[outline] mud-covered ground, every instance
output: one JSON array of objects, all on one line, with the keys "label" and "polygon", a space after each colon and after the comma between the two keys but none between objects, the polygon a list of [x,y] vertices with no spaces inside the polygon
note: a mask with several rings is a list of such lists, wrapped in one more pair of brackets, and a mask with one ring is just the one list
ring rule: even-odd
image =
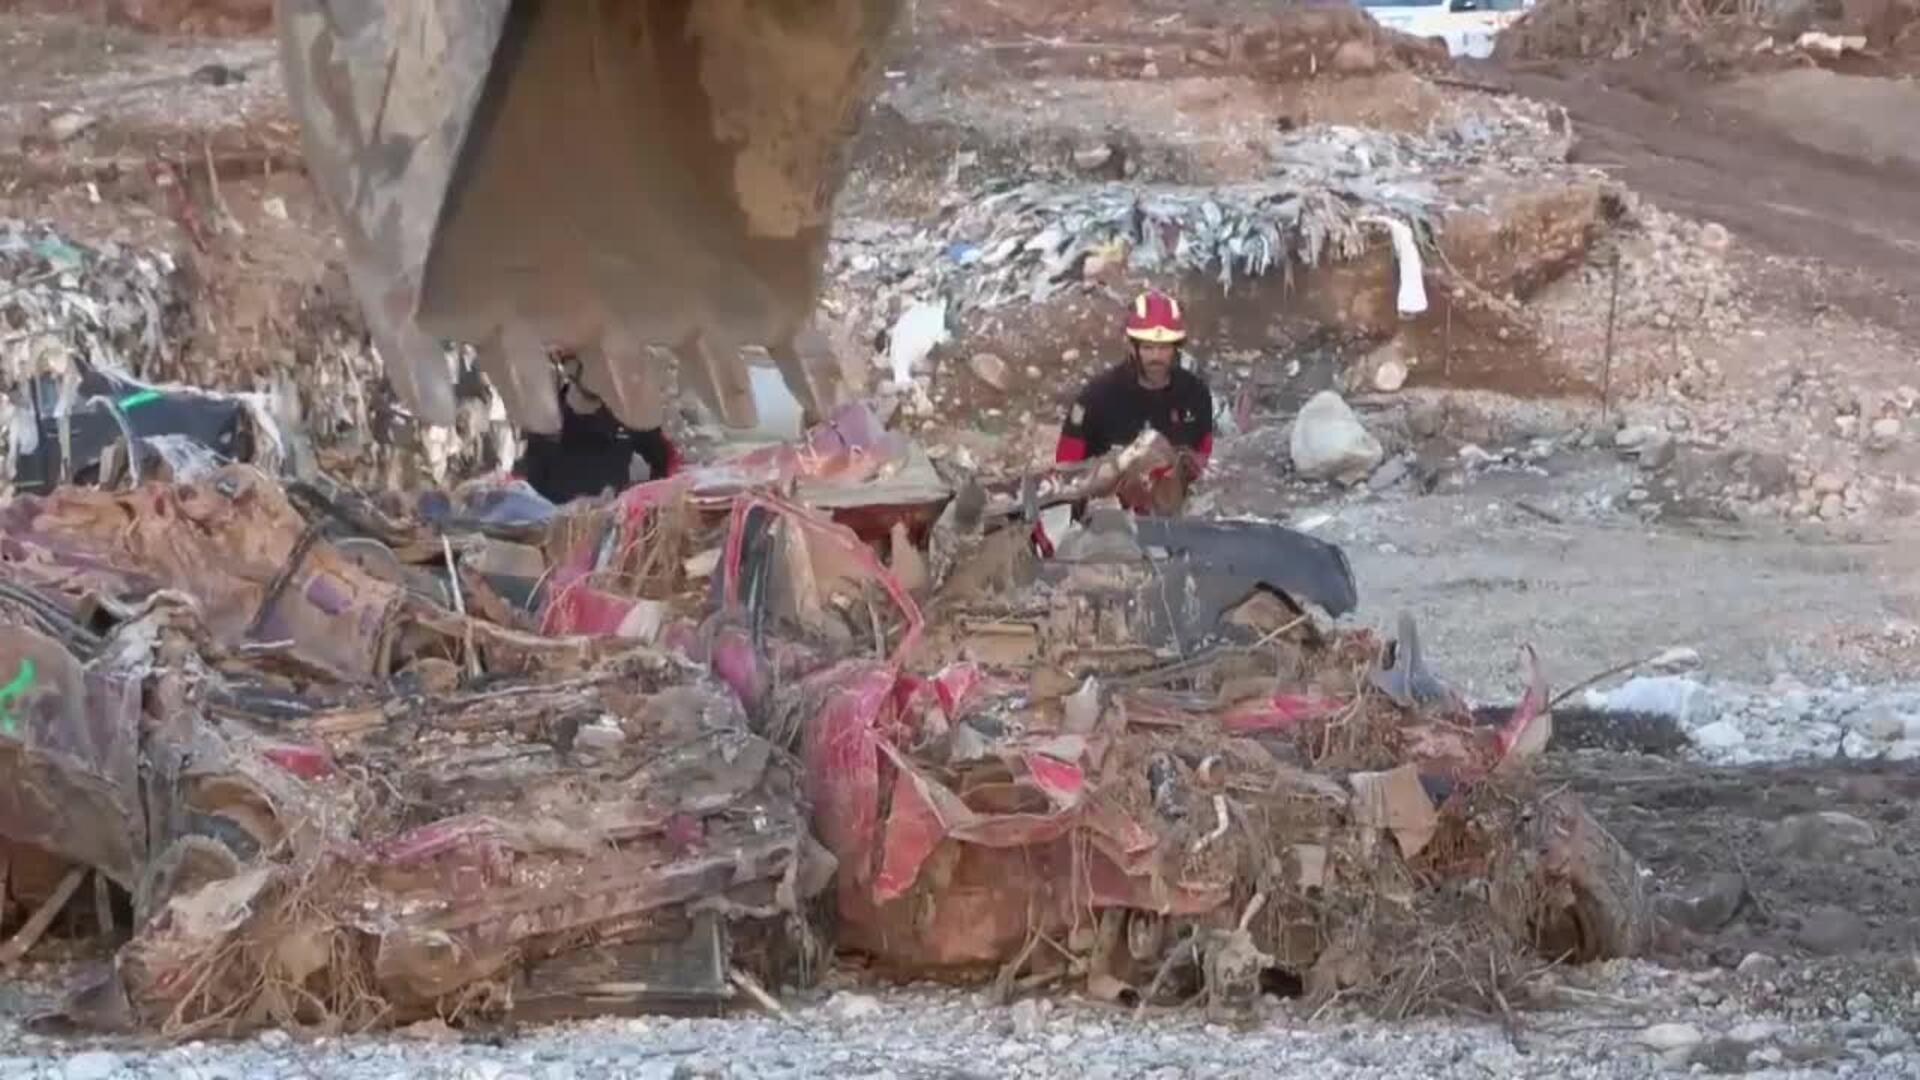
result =
[{"label": "mud-covered ground", "polygon": [[[1788,960],[1787,968],[1853,966],[1863,980],[1894,975],[1914,986],[1914,957],[1920,948],[1920,907],[1912,903],[1920,884],[1920,819],[1912,811],[1920,792],[1920,772],[1909,766],[1872,763],[1787,764],[1713,769],[1658,756],[1582,751],[1555,755],[1544,773],[1547,782],[1569,782],[1609,826],[1679,898],[1707,899],[1698,914],[1680,914],[1684,926],[1664,943],[1667,954],[1694,963],[1734,966],[1753,951]],[[1818,828],[1802,816],[1840,813],[1871,827],[1866,831],[1845,823]]]}]

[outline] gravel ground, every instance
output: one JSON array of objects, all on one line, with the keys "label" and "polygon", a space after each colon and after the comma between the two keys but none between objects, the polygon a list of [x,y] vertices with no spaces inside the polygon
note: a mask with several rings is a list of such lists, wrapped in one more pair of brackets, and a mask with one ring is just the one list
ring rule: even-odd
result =
[{"label": "gravel ground", "polygon": [[1067,1000],[991,1005],[972,992],[938,988],[838,990],[795,1008],[791,1025],[769,1017],[604,1020],[464,1041],[438,1026],[376,1038],[306,1040],[275,1031],[238,1044],[191,1043],[167,1048],[85,1047],[0,1030],[0,1076],[22,1080],[275,1080],[299,1077],[472,1080],[737,1077],[951,1078],[992,1077],[1182,1078],[1311,1075],[1318,1077],[1640,1077],[1693,1071],[1765,1076],[1911,1077],[1920,1071],[1920,1052],[1897,1016],[1910,1002],[1889,1003],[1860,994],[1834,1018],[1792,1021],[1751,1007],[1766,971],[1675,973],[1640,964],[1619,963],[1538,979],[1531,992],[1542,1001],[1520,1010],[1513,1035],[1496,1022],[1432,1021],[1385,1023],[1332,1009],[1316,1019],[1271,998],[1241,1024],[1208,1024],[1199,1009],[1141,1017]]},{"label": "gravel ground", "polygon": [[1416,616],[1432,670],[1477,701],[1511,702],[1518,694],[1516,649],[1533,644],[1556,691],[1613,667],[1676,646],[1696,649],[1704,674],[1742,691],[1789,692],[1796,686],[1852,691],[1911,678],[1920,643],[1920,550],[1911,521],[1889,522],[1875,528],[1786,527],[1775,523],[1649,522],[1623,501],[1637,474],[1604,453],[1566,454],[1526,468],[1477,470],[1462,478],[1455,458],[1435,493],[1344,491],[1302,485],[1279,474],[1279,435],[1269,429],[1224,448],[1216,509],[1286,521],[1344,546],[1360,586],[1358,621],[1390,631],[1402,610]]},{"label": "gravel ground", "polygon": [[1763,687],[1686,676],[1662,675],[1632,679],[1612,689],[1588,691],[1583,700],[1591,708],[1658,716],[1672,720],[1689,741],[1692,758],[1714,764],[1744,765],[1827,759],[1902,762],[1920,760],[1920,687],[1910,683],[1855,684],[1842,676],[1823,686],[1813,686],[1786,674]]}]

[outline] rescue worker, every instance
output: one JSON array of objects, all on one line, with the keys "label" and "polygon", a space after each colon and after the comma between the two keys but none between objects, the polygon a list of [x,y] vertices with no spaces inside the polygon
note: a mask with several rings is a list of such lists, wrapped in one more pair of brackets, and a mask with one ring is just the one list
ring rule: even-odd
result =
[{"label": "rescue worker", "polygon": [[[1091,459],[1128,445],[1148,426],[1161,433],[1176,450],[1182,490],[1203,473],[1212,450],[1213,403],[1209,389],[1200,378],[1179,365],[1185,326],[1179,303],[1163,292],[1150,291],[1138,295],[1129,309],[1125,324],[1128,358],[1094,379],[1082,390],[1069,411],[1056,448],[1056,463],[1070,463]],[[1146,491],[1123,489],[1118,493],[1122,502],[1137,512],[1148,512]],[[1149,487],[1166,476],[1166,467],[1150,478]]]},{"label": "rescue worker", "polygon": [[575,499],[622,491],[631,485],[631,460],[636,453],[647,463],[651,479],[663,479],[679,472],[683,463],[679,451],[660,427],[638,430],[627,427],[581,381],[578,355],[564,349],[554,356],[559,367],[562,426],[558,435],[528,434],[526,450],[513,472],[556,506]]}]

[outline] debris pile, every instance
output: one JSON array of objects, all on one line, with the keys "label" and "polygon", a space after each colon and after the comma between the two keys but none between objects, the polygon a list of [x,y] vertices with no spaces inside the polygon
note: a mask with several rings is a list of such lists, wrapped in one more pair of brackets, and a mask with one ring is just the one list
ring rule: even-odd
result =
[{"label": "debris pile", "polygon": [[1548,109],[1529,102],[1502,102],[1425,137],[1328,125],[1280,133],[1271,144],[1272,180],[1214,188],[1159,185],[1036,182],[955,200],[938,226],[926,231],[868,221],[845,223],[836,235],[830,265],[856,282],[884,282],[890,292],[924,298],[940,295],[963,312],[1021,301],[1037,304],[1079,281],[1187,274],[1216,280],[1225,291],[1246,280],[1353,258],[1389,234],[1389,220],[1408,225],[1429,249],[1432,230],[1459,195],[1453,172],[1500,158],[1504,168],[1563,161],[1568,147],[1564,124],[1556,131]]},{"label": "debris pile", "polygon": [[1071,980],[1108,999],[1238,1006],[1275,976],[1410,1012],[1443,1001],[1493,1002],[1529,962],[1631,954],[1645,942],[1645,905],[1632,861],[1571,802],[1532,790],[1525,774],[1550,725],[1538,676],[1514,714],[1487,726],[1426,669],[1410,622],[1388,644],[1330,623],[1358,600],[1344,555],[1327,543],[1269,524],[1131,518],[1097,499],[1078,522],[1057,523],[1054,558],[1035,557],[1029,523],[1125,479],[1109,461],[954,499],[916,447],[851,407],[795,445],[776,447],[560,512],[520,487],[481,483],[404,502],[228,465],[194,482],[20,496],[4,506],[0,572],[0,786],[8,863],[52,865],[58,888],[12,898],[57,914],[91,871],[103,932],[124,892],[134,919],[110,976],[71,999],[66,1019],[91,1027],[199,1034],[277,1024],[348,1030],[430,1016],[542,1018],[722,1001],[808,980],[837,952],[897,973],[998,978],[1005,993]]},{"label": "debris pile", "polygon": [[[783,920],[831,878],[832,864],[808,838],[791,766],[745,727],[734,697],[687,665],[632,644],[535,635],[471,562],[444,584],[422,567],[452,541],[396,528],[373,506],[302,489],[310,521],[264,472],[234,465],[199,483],[21,497],[7,507],[4,605],[10,686],[0,746],[14,803],[6,816],[10,852],[25,846],[97,873],[130,896],[135,928],[109,983],[80,993],[70,1018],[101,1028],[152,1027],[174,1034],[278,1024],[352,1028],[514,1004],[533,1014],[728,994],[722,921]],[[782,926],[778,949],[792,950],[805,930]],[[585,966],[576,950],[588,938],[601,946]],[[653,963],[682,977],[663,985]],[[640,965],[645,987],[622,964]]]},{"label": "debris pile", "polygon": [[[59,402],[71,403],[82,373],[82,362],[138,373],[164,364],[175,349],[183,305],[176,291],[175,267],[169,254],[110,243],[97,246],[75,243],[49,224],[0,219],[0,279],[7,283],[0,293],[0,371],[8,387],[19,387],[42,375],[55,379]],[[19,415],[27,400],[0,402],[0,421],[14,450],[0,484],[12,478],[11,461],[34,426],[33,417]]]},{"label": "debris pile", "polygon": [[[1420,136],[1325,124],[1268,134],[1264,180],[1219,186],[1043,180],[983,190],[953,189],[933,225],[844,217],[835,226],[826,306],[843,332],[848,356],[872,341],[871,363],[901,393],[907,418],[965,442],[967,428],[1005,439],[965,446],[970,456],[1027,458],[1031,419],[1053,420],[1061,390],[1108,364],[1117,303],[1148,284],[1179,293],[1217,402],[1232,401],[1254,382],[1253,397],[1272,395],[1281,381],[1273,356],[1318,340],[1339,355],[1406,334],[1408,381],[1444,376],[1455,385],[1496,384],[1531,366],[1544,330],[1523,302],[1580,264],[1618,216],[1610,184],[1566,162],[1571,133],[1559,109],[1496,96],[1440,121]],[[1002,362],[959,363],[984,353]],[[1552,372],[1537,380],[1563,393]]]},{"label": "debris pile", "polygon": [[1834,61],[1847,54],[1896,55],[1920,50],[1920,5],[1908,0],[1861,3],[1753,3],[1735,0],[1543,0],[1502,33],[1496,47],[1498,55],[1518,59],[1586,58],[1623,60],[1637,55],[1679,52],[1692,63],[1720,67],[1751,66],[1756,58],[1768,56]]},{"label": "debris pile", "polygon": [[[196,312],[171,254],[117,243],[83,244],[47,223],[0,220],[0,367],[10,392],[0,403],[0,428],[7,442],[0,483],[37,490],[59,477],[89,480],[103,450],[135,459],[166,456],[175,437],[188,438],[227,461],[256,462],[272,470],[283,455],[299,453],[302,471],[314,464],[366,488],[402,488],[423,482],[444,483],[511,463],[518,447],[497,396],[479,375],[471,347],[448,347],[447,362],[456,375],[461,406],[453,428],[425,428],[398,406],[379,379],[380,361],[361,335],[315,315],[309,352],[263,368],[233,370],[224,351],[193,340]],[[207,427],[240,415],[251,431],[220,440]],[[291,437],[312,446],[281,446]]]}]

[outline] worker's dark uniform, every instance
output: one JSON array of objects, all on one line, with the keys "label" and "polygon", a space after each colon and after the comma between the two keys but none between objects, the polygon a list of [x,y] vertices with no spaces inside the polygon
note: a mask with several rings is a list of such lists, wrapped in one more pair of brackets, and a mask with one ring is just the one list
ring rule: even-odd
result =
[{"label": "worker's dark uniform", "polygon": [[630,460],[637,453],[648,465],[652,479],[663,479],[680,470],[680,454],[661,429],[634,430],[623,425],[605,405],[589,414],[574,411],[563,389],[561,394],[562,430],[556,435],[529,434],[527,448],[514,472],[550,501],[558,505],[578,498],[595,497],[610,489],[616,493],[630,487]]},{"label": "worker's dark uniform", "polygon": [[1065,463],[1090,459],[1127,445],[1149,426],[1160,432],[1175,448],[1190,451],[1196,468],[1204,468],[1213,446],[1213,405],[1210,390],[1199,377],[1176,365],[1168,386],[1154,391],[1141,386],[1137,369],[1130,360],[1110,369],[1088,384],[1070,409],[1056,449],[1056,462]]}]

